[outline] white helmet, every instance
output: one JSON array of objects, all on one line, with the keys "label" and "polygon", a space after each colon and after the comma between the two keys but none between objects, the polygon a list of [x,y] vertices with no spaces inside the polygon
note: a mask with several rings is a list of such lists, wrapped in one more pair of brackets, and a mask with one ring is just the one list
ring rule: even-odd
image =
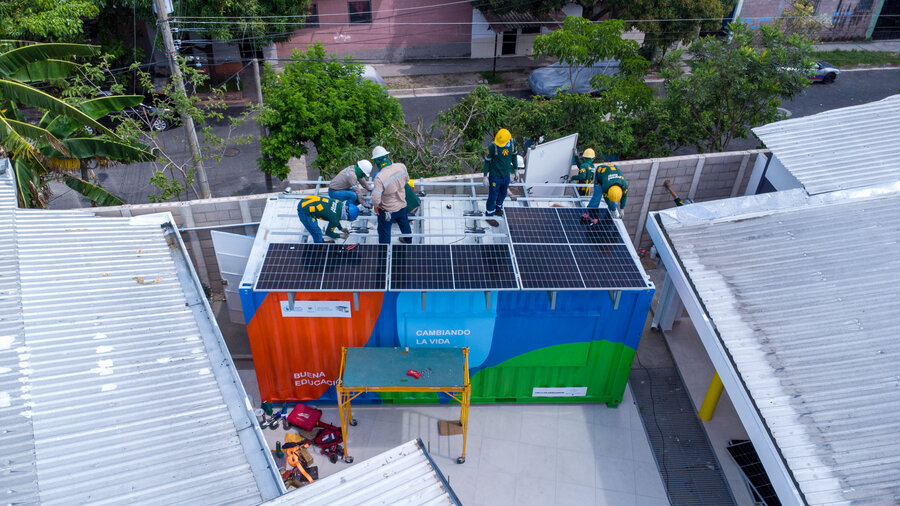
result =
[{"label": "white helmet", "polygon": [[525,167],[525,160],[523,156],[519,155],[517,155],[517,168],[521,169]]},{"label": "white helmet", "polygon": [[368,160],[359,160],[357,163],[357,167],[359,167],[364,173],[367,177],[370,176],[372,169],[372,165],[370,161]]},{"label": "white helmet", "polygon": [[373,159],[379,158],[390,154],[383,146],[377,145],[373,150],[372,155]]}]

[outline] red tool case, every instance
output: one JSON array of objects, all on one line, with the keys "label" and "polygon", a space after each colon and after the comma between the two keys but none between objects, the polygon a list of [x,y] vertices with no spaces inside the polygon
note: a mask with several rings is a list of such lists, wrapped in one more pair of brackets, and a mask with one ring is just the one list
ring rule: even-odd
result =
[{"label": "red tool case", "polygon": [[322,416],[322,411],[318,409],[312,408],[304,404],[297,404],[287,416],[287,421],[291,424],[298,427],[303,430],[310,431],[314,429]]}]

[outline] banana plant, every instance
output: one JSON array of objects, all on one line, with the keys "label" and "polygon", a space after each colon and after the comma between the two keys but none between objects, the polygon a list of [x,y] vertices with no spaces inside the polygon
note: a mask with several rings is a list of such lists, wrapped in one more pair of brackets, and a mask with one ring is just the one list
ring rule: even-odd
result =
[{"label": "banana plant", "polygon": [[[4,154],[12,159],[18,186],[20,203],[24,207],[47,207],[48,182],[62,178],[68,186],[100,205],[116,205],[124,202],[102,188],[74,175],[75,170],[83,169],[91,161],[103,167],[110,162],[135,162],[153,160],[153,156],[144,145],[129,143],[97,121],[104,116],[140,104],[141,96],[107,96],[71,104],[34,87],[30,83],[66,79],[79,69],[77,64],[68,58],[94,56],[98,51],[97,46],[55,43],[33,44],[16,41],[0,41],[0,157]],[[21,105],[45,112],[37,125],[28,123],[20,109]],[[95,136],[83,136],[87,130],[87,126]]]}]

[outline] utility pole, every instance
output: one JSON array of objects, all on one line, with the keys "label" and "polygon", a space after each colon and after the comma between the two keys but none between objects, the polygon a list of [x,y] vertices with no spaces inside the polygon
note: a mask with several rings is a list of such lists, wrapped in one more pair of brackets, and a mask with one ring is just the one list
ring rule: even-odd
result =
[{"label": "utility pole", "polygon": [[[154,0],[157,12],[159,28],[162,32],[166,55],[169,62],[172,76],[178,91],[186,94],[182,73],[176,57],[176,51],[168,20],[165,0]],[[197,173],[197,178],[200,189],[201,198],[206,199],[211,197],[208,179],[202,160],[193,118],[188,114],[182,111],[181,118],[188,140],[194,167]]]},{"label": "utility pole", "polygon": [[[261,109],[264,104],[262,91],[259,64],[258,59],[254,57],[252,60],[252,64],[254,79],[257,95],[258,105]],[[267,192],[273,192],[274,190],[272,175],[266,172],[264,173]],[[260,136],[263,137],[267,135],[266,127],[259,125],[260,132]]]}]

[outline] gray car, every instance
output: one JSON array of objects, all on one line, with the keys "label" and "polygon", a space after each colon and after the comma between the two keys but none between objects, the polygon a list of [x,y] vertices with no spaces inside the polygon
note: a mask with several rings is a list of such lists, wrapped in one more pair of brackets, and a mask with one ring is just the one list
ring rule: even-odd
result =
[{"label": "gray car", "polygon": [[[534,70],[529,76],[529,84],[534,94],[546,97],[552,97],[561,92],[578,93],[598,93],[603,90],[594,89],[590,83],[592,77],[598,74],[613,75],[619,71],[619,62],[615,60],[605,60],[588,67],[575,67],[563,64],[558,62],[545,67]],[[574,77],[574,87],[572,82]]]},{"label": "gray car", "polygon": [[837,68],[825,61],[818,61],[813,66],[812,71],[812,75],[809,76],[809,79],[814,82],[830,83],[834,82],[840,72]]}]

